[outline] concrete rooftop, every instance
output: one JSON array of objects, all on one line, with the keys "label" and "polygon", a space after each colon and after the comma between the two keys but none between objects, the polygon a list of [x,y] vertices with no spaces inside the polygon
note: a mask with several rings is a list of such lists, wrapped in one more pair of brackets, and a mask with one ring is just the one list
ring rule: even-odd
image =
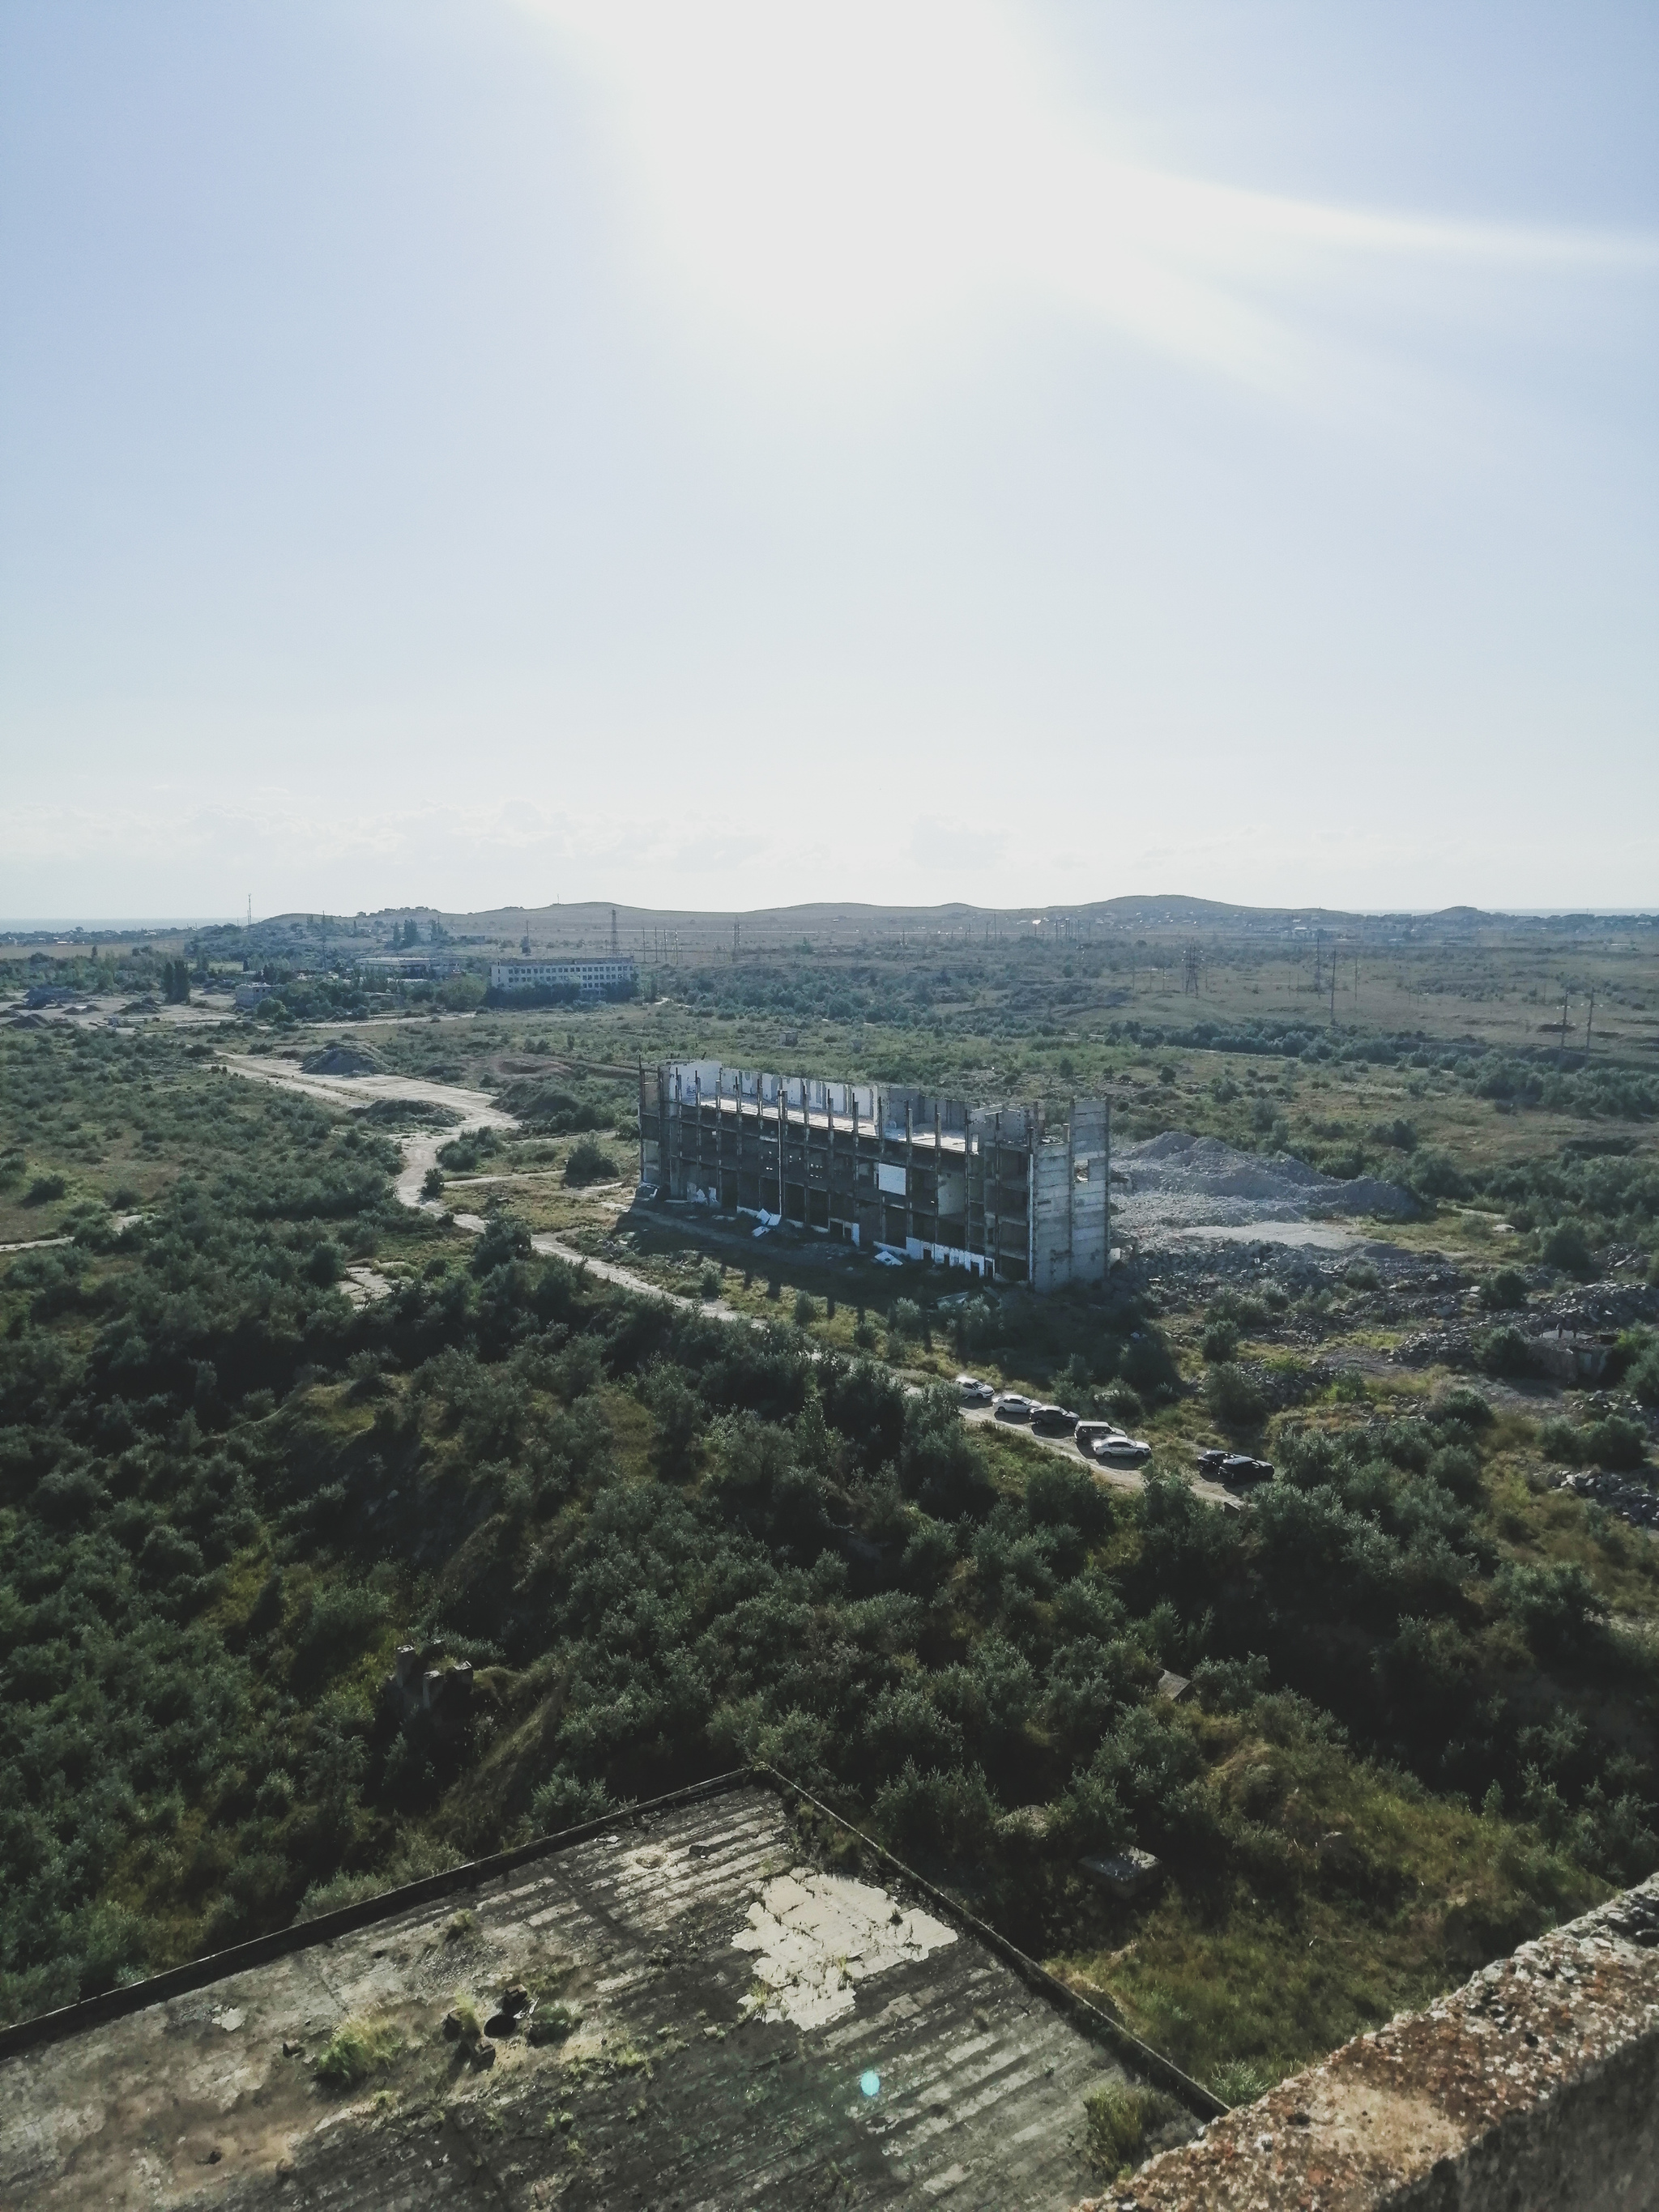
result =
[{"label": "concrete rooftop", "polygon": [[[0,2063],[0,2203],[22,2207],[427,2207],[706,2208],[946,2206],[953,2212],[1060,2212],[1100,2188],[1084,2156],[1084,2096],[1122,2074],[1117,2062],[967,1930],[880,1872],[843,1876],[806,1864],[787,1807],[767,1789],[748,1785],[641,1818],[538,1858],[463,1896],[416,1908]],[[484,2018],[514,1982],[579,2016],[565,2040],[539,2047],[500,2034],[487,2071],[442,2033],[444,2014],[464,1998]],[[312,2064],[341,2021],[366,2017],[387,2023],[400,2051],[356,2088],[329,2090]]]}]

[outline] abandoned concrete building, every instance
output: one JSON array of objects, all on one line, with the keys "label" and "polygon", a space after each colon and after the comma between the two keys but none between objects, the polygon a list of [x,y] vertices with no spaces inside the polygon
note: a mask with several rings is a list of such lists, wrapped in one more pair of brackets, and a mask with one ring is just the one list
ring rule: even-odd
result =
[{"label": "abandoned concrete building", "polygon": [[1037,1105],[978,1106],[900,1085],[864,1085],[735,1069],[711,1061],[665,1063],[641,1073],[641,1182],[666,1198],[801,1226],[862,1248],[901,1253],[1042,1291],[1104,1279],[1109,1262],[1109,1109],[1103,1100],[1074,1100],[1062,1120]]}]

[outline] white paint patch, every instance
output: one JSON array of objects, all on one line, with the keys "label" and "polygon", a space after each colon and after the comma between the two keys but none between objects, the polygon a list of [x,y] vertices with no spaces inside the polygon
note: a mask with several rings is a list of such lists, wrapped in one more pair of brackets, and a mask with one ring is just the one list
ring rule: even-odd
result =
[{"label": "white paint patch", "polygon": [[759,1899],[748,1907],[747,1924],[732,1937],[732,1947],[756,1954],[757,1990],[744,2000],[745,2014],[769,2021],[787,2021],[803,2028],[820,2027],[854,2008],[856,1984],[904,1962],[921,1960],[957,1940],[955,1930],[921,1911],[904,1911],[887,1892],[853,1880],[800,1867],[766,1882]]}]

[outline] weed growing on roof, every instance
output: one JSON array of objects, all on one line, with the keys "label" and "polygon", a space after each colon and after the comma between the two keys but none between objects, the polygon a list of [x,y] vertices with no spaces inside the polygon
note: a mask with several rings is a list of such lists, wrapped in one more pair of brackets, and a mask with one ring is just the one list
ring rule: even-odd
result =
[{"label": "weed growing on roof", "polygon": [[374,2016],[351,2017],[340,2024],[314,2062],[313,2069],[317,2078],[335,2089],[356,2087],[375,2072],[389,2066],[404,2047],[401,2033],[393,2023]]},{"label": "weed growing on roof", "polygon": [[1117,2080],[1085,2097],[1085,2150],[1091,2164],[1103,2174],[1112,2178],[1138,2163],[1149,2133],[1180,2110],[1164,2094]]}]

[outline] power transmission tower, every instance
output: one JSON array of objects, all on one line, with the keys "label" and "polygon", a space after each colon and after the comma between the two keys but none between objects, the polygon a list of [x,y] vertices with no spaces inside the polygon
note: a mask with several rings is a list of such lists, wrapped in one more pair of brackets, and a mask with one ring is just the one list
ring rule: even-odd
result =
[{"label": "power transmission tower", "polygon": [[1186,946],[1183,957],[1183,995],[1200,995],[1200,960],[1198,945],[1194,943]]},{"label": "power transmission tower", "polygon": [[619,956],[619,945],[617,909],[612,908],[611,917],[611,955],[614,958]]}]

